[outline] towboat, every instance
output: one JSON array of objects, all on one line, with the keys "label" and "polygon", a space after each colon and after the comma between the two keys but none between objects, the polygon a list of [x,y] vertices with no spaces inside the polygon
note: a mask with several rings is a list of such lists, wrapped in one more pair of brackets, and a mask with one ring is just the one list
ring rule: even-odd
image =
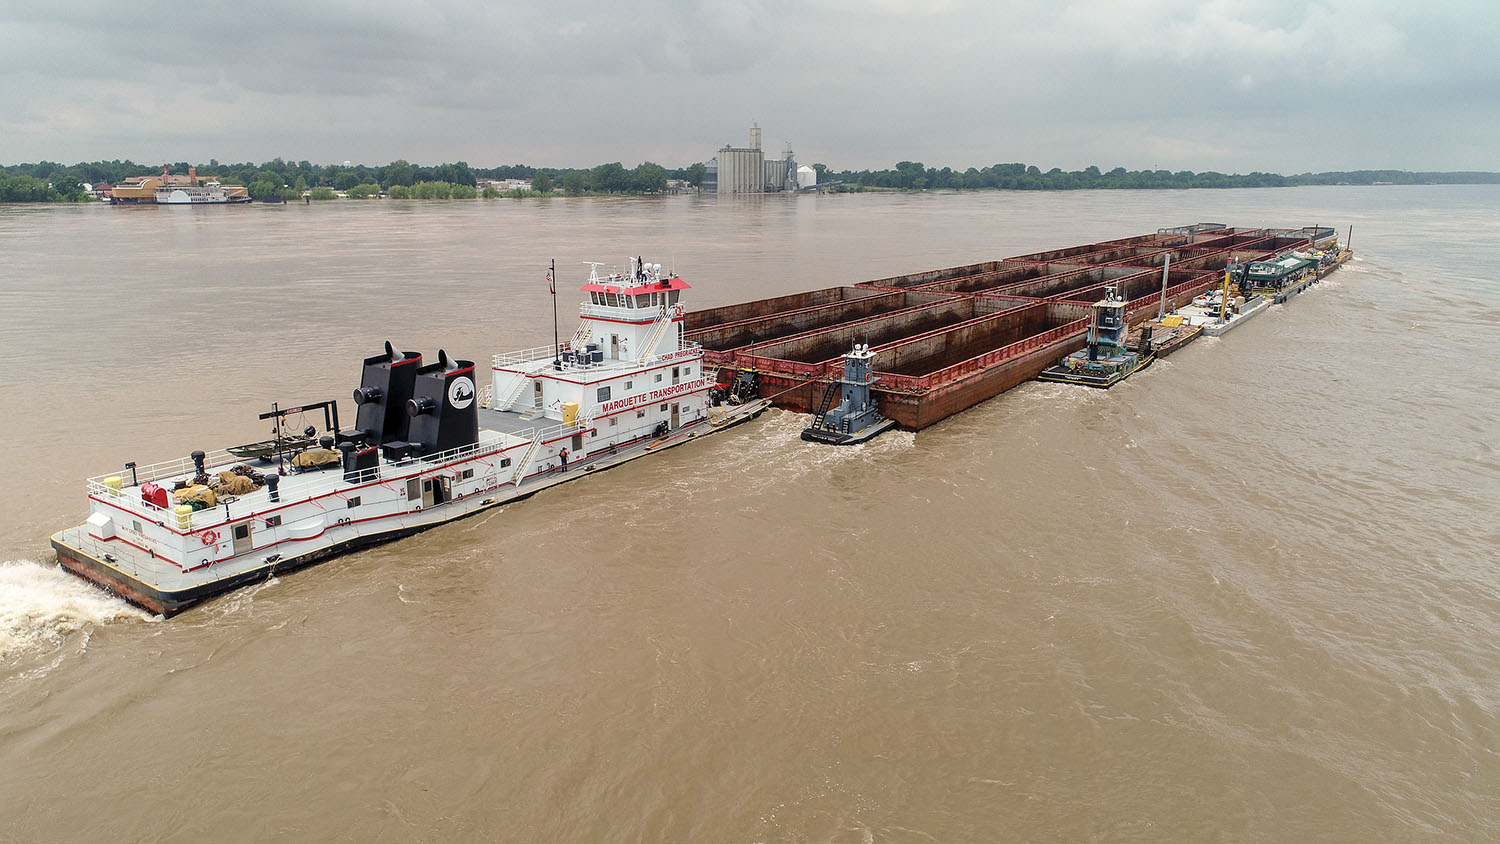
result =
[{"label": "towboat", "polygon": [[1133,349],[1128,348],[1128,322],[1126,312],[1127,303],[1112,284],[1105,289],[1105,298],[1093,304],[1085,348],[1067,355],[1057,364],[1045,369],[1037,376],[1039,380],[1060,382],[1107,389],[1151,364],[1156,358],[1149,348]]},{"label": "towboat", "polygon": [[[387,343],[383,351],[363,360],[353,428],[339,429],[336,412],[316,444],[271,441],[277,465],[258,469],[230,450],[192,453],[189,457],[98,474],[85,481],[90,513],[83,524],[60,531],[51,540],[61,567],[155,613],[170,616],[220,594],[369,545],[393,540],[523,498],[555,485],[724,430],[758,415],[770,403],[757,397],[726,408],[711,405],[701,346],[682,340],[685,281],[635,257],[627,272],[601,276],[595,263],[585,284],[580,323],[571,340],[493,357],[484,387],[475,363],[439,350],[436,361]],[[337,404],[326,402],[263,414],[280,420],[292,410]]]},{"label": "towboat", "polygon": [[[852,350],[843,356],[844,366],[843,377],[832,381],[826,388],[822,401],[811,425],[802,431],[801,439],[810,442],[835,445],[856,445],[867,441],[895,426],[894,421],[882,416],[869,387],[880,379],[873,375],[873,354],[867,344],[855,344]],[[840,397],[839,405],[833,406],[833,400]]]}]

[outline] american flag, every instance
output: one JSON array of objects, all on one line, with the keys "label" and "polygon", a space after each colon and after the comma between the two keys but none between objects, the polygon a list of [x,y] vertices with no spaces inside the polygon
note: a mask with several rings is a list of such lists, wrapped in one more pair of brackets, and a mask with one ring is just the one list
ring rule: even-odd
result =
[{"label": "american flag", "polygon": [[555,294],[555,285],[552,271],[549,269],[546,275],[546,279],[549,285],[549,293]]}]

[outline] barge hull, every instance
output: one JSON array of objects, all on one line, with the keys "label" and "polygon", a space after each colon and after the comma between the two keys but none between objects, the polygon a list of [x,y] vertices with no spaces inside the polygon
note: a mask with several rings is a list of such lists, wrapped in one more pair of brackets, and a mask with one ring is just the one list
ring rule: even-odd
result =
[{"label": "barge hull", "polygon": [[[1110,285],[1118,287],[1127,303],[1126,320],[1136,327],[1163,309],[1175,309],[1220,284],[1226,267],[1302,248],[1328,249],[1337,234],[1331,227],[1243,228],[1201,223],[1139,236],[861,282],[854,288],[948,297],[945,301],[878,314],[847,287],[732,305],[706,312],[689,325],[684,339],[705,345],[705,361],[717,368],[721,386],[740,372],[754,372],[762,395],[771,396],[779,408],[810,413],[834,378],[838,362],[831,354],[852,342],[865,342],[875,354],[874,372],[880,383],[872,389],[882,414],[907,430],[920,430],[1031,379],[1060,358],[1083,347],[1086,329],[1080,320]],[[1157,352],[1163,357],[1199,336],[1185,332]],[[1321,278],[1349,258],[1348,249],[1339,249],[1336,262],[1319,270]],[[809,306],[824,308],[814,322],[804,312]],[[842,307],[849,319],[836,322]],[[918,319],[941,313],[943,320]]]}]

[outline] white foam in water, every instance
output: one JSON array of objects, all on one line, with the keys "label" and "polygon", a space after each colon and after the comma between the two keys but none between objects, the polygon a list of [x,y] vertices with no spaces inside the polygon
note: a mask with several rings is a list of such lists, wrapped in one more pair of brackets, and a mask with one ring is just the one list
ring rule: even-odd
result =
[{"label": "white foam in water", "polygon": [[27,652],[56,647],[71,633],[124,619],[149,620],[156,618],[53,566],[31,561],[0,561],[0,663],[11,661]]}]

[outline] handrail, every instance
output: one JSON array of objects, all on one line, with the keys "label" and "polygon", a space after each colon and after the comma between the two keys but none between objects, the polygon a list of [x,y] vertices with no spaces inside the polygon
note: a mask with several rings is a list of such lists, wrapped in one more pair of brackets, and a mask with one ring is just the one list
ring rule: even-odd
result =
[{"label": "handrail", "polygon": [[539,431],[535,435],[523,457],[517,463],[516,468],[511,477],[512,486],[518,486],[525,477],[527,468],[536,452],[539,448],[544,438],[543,434]]},{"label": "handrail", "polygon": [[[1185,293],[1190,293],[1194,295],[1203,290],[1218,286],[1218,281],[1211,275],[1206,275],[1171,287],[1166,291],[1165,298],[1170,301]],[[1140,297],[1127,306],[1126,313],[1127,319],[1140,312],[1149,310],[1157,307],[1164,296],[1158,292],[1154,292],[1146,296]]]},{"label": "handrail", "polygon": [[669,313],[664,312],[657,319],[653,325],[652,331],[643,345],[639,359],[642,363],[656,357],[660,356],[653,353],[672,323],[672,318]]},{"label": "handrail", "polygon": [[[534,427],[512,435],[499,435],[432,455],[412,457],[394,463],[384,462],[349,479],[338,469],[284,476],[278,490],[279,506],[300,503],[336,492],[339,488],[369,483],[408,472],[414,468],[436,468],[449,463],[493,454],[514,446],[514,439],[530,435],[535,439],[544,439],[563,430],[565,426],[556,425],[545,428]],[[87,479],[88,496],[113,504],[152,521],[160,521],[182,531],[191,531],[241,518],[270,504],[268,488],[262,488],[215,507],[192,512],[186,522],[170,509],[162,509],[147,503],[134,491],[127,493],[105,485],[103,481],[106,475]],[[195,469],[189,459],[186,470],[177,475],[189,474]],[[206,466],[224,466],[224,462],[215,463],[206,460]],[[172,476],[157,474],[155,481]],[[169,462],[155,466],[173,465]]]},{"label": "handrail", "polygon": [[882,389],[921,390],[929,389],[935,384],[947,382],[1052,344],[1071,335],[1086,332],[1089,318],[1081,318],[939,370],[920,376],[909,376],[883,372],[878,373]]},{"label": "handrail", "polygon": [[549,345],[493,355],[492,362],[494,367],[512,366],[526,363],[549,362],[567,353],[572,347],[567,341],[554,346]]}]

